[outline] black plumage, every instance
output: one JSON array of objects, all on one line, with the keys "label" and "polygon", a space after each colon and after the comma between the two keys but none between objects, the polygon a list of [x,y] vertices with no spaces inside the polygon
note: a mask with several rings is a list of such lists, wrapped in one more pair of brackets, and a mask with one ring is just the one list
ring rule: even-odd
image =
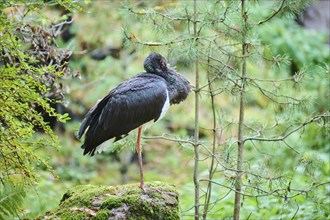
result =
[{"label": "black plumage", "polygon": [[114,138],[118,141],[124,135],[128,134],[132,130],[142,125],[147,122],[152,120],[156,121],[159,117],[163,106],[166,100],[166,84],[161,77],[145,73],[144,74],[140,74],[126,81],[113,90],[89,111],[82,124],[79,133],[79,138],[81,137],[84,130],[89,127],[85,137],[85,142],[82,146],[84,150],[84,155],[88,153],[93,155],[97,146],[109,139]]},{"label": "black plumage", "polygon": [[[173,69],[168,67],[165,59],[159,54],[155,53],[151,53],[145,60],[144,64],[145,72],[139,74],[125,81],[120,84],[94,106],[90,110],[86,115],[80,127],[78,136],[79,140],[86,132],[83,146],[84,154],[89,154],[93,156],[98,146],[107,140],[115,138],[115,141],[120,139],[127,135],[130,131],[140,127],[144,124],[150,121],[157,121],[165,112],[170,105],[177,104],[186,99],[190,91],[190,83]],[[138,136],[138,146],[140,137]],[[143,182],[140,187],[143,188]]]}]

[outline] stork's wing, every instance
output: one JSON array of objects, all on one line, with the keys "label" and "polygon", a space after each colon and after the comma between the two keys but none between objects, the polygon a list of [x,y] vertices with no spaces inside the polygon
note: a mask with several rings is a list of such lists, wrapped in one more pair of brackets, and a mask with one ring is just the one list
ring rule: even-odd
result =
[{"label": "stork's wing", "polygon": [[109,139],[114,138],[118,141],[124,135],[128,134],[132,130],[151,120],[155,121],[159,118],[168,95],[166,84],[162,79],[149,74],[141,74],[126,81],[113,90],[90,110],[87,114],[83,122],[79,131],[79,139],[87,129],[83,146],[84,150],[84,155],[88,153],[93,155],[98,145]]}]

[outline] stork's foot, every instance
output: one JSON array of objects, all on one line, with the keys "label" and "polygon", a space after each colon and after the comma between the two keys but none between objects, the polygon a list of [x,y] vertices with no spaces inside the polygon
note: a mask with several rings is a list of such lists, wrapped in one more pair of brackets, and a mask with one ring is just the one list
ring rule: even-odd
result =
[{"label": "stork's foot", "polygon": [[147,193],[147,190],[145,189],[151,189],[156,191],[160,193],[162,192],[157,188],[155,187],[142,184],[141,183],[140,188],[145,192],[143,193]]},{"label": "stork's foot", "polygon": [[141,188],[144,192],[145,193],[146,193],[146,189],[144,184],[140,184],[139,188],[140,186],[140,190]]}]

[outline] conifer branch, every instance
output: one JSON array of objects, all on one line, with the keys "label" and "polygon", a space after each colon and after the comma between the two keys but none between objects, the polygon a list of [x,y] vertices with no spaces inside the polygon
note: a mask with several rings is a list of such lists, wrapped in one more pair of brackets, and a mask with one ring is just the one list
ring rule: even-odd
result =
[{"label": "conifer branch", "polygon": [[[215,101],[215,95],[213,91],[213,85],[211,81],[212,80],[210,76],[209,63],[210,65],[210,56],[208,56],[208,61],[207,59],[208,65],[208,71],[207,69],[208,76],[209,94],[211,99],[212,117],[212,155],[215,155],[216,151],[217,141],[217,123]],[[205,198],[203,215],[203,219],[206,220],[209,209],[210,201],[212,193],[212,182],[209,182],[207,186],[207,190],[205,194]],[[209,170],[209,179],[212,180],[217,167],[216,165],[214,156],[212,156],[211,159],[211,164]]]},{"label": "conifer branch", "polygon": [[[162,13],[154,11],[144,11],[144,10],[139,12],[132,9],[133,8],[128,8],[128,11],[134,14],[139,15],[145,16],[146,15],[155,15],[160,16],[167,19],[171,21],[191,21],[191,18],[187,17],[172,17]],[[201,21],[196,21],[199,22]]]},{"label": "conifer branch", "polygon": [[[302,103],[307,101],[309,98],[309,97],[305,99],[298,99],[291,96],[281,95],[282,94],[277,94],[266,89],[262,87],[255,83],[251,83],[251,85],[255,87],[266,97],[273,102],[282,105],[298,105]],[[275,99],[273,97],[279,98],[283,98],[289,100],[291,101],[283,102],[282,100],[282,102]]]},{"label": "conifer branch", "polygon": [[233,183],[232,186],[229,186],[216,181],[210,180],[205,178],[201,178],[200,181],[203,182],[211,182],[216,185],[226,188],[239,194],[246,197],[254,197],[254,198],[270,196],[270,195],[274,195],[275,197],[279,197],[287,200],[298,196],[306,194],[319,187],[330,184],[330,181],[320,183],[312,186],[307,189],[294,189],[290,188],[290,192],[296,192],[296,193],[292,195],[288,195],[289,191],[287,187],[283,188],[280,188],[270,191],[265,190],[259,187],[257,187],[253,185],[247,185],[243,184],[242,186],[249,188],[253,188],[256,191],[263,192],[261,193],[255,194],[251,194],[245,193],[236,189],[235,188]]},{"label": "conifer branch", "polygon": [[286,1],[287,0],[282,0],[280,7],[271,15],[266,19],[262,21],[257,22],[256,24],[258,25],[263,24],[267,22],[277,15],[283,8],[284,4]]},{"label": "conifer branch", "polygon": [[310,124],[318,121],[322,119],[325,120],[325,118],[330,118],[330,114],[328,113],[323,113],[325,114],[316,115],[304,122],[300,125],[293,129],[288,132],[285,132],[280,135],[277,137],[268,138],[264,138],[258,137],[262,134],[260,132],[255,136],[254,137],[250,137],[244,138],[243,142],[250,141],[263,141],[270,142],[283,141],[293,134],[306,126]]},{"label": "conifer branch", "polygon": [[147,46],[156,47],[173,45],[180,43],[182,43],[186,41],[190,41],[196,39],[195,37],[189,37],[180,39],[178,36],[176,39],[175,39],[165,42],[156,42],[158,41],[152,42],[147,42],[139,40],[132,32],[130,35],[124,30],[123,32],[126,38],[127,39],[133,43],[142,45]]}]

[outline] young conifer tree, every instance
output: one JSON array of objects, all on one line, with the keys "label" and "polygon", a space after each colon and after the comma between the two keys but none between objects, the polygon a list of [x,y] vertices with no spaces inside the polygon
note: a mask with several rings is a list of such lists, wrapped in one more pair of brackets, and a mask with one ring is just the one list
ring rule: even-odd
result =
[{"label": "young conifer tree", "polygon": [[[241,1],[212,1],[202,2],[197,0],[189,2],[183,1],[160,5],[153,3],[126,7],[127,17],[143,24],[143,28],[127,25],[123,31],[130,46],[138,49],[147,48],[167,54],[169,58],[184,61],[191,66],[195,97],[194,137],[175,141],[190,144],[194,151],[194,170],[193,179],[195,196],[189,207],[183,210],[183,216],[193,216],[197,219],[234,217],[234,219],[245,218],[262,218],[265,211],[273,208],[271,201],[276,204],[277,212],[272,217],[286,216],[292,218],[298,215],[310,216],[314,213],[299,213],[299,207],[310,206],[323,210],[319,217],[326,216],[326,209],[322,208],[326,203],[325,197],[320,195],[326,192],[327,181],[325,175],[328,171],[317,172],[322,166],[330,164],[311,152],[311,148],[303,147],[305,138],[309,136],[305,131],[315,129],[320,132],[321,148],[326,146],[327,130],[329,123],[329,104],[319,109],[313,108],[313,102],[324,99],[323,94],[329,98],[329,82],[328,67],[321,63],[315,68],[307,65],[296,72],[290,72],[291,57],[278,51],[271,43],[265,44],[265,29],[274,22],[293,22],[295,16],[308,5],[309,1],[257,1],[253,2]],[[318,93],[310,98],[307,77],[317,81],[322,79],[321,76],[327,79]],[[232,207],[231,214],[220,211],[225,207]],[[313,195],[313,202],[309,201],[308,195]],[[201,112],[208,112],[204,117],[200,117]],[[201,132],[206,138],[200,138]]]}]

